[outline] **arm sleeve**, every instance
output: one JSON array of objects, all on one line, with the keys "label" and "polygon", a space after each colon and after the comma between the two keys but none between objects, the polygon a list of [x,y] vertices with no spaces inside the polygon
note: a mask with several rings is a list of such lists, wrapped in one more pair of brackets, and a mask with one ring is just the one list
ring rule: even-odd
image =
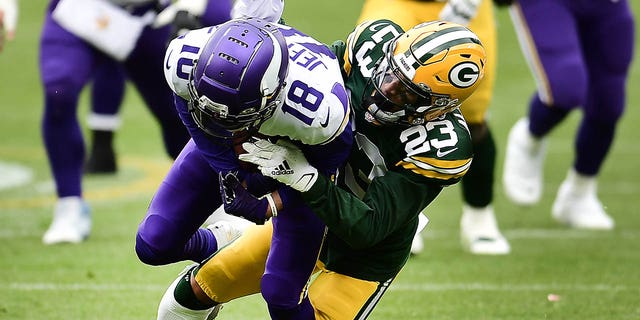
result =
[{"label": "arm sleeve", "polygon": [[389,172],[384,176],[375,178],[372,182],[362,200],[335,185],[324,176],[320,176],[310,190],[302,194],[303,198],[317,215],[323,220],[330,230],[344,241],[354,248],[368,247],[380,241],[396,230],[397,226],[405,223],[413,218],[433,200],[443,188],[434,184],[422,181],[413,181],[406,176],[395,172]]},{"label": "arm sleeve", "polygon": [[[217,172],[240,171],[239,162],[235,153],[231,147],[226,142],[221,139],[208,136],[206,133],[199,129],[188,110],[186,100],[174,93],[174,100],[179,115],[181,119],[198,148],[210,166]],[[239,172],[239,178],[243,179],[246,174]]]}]

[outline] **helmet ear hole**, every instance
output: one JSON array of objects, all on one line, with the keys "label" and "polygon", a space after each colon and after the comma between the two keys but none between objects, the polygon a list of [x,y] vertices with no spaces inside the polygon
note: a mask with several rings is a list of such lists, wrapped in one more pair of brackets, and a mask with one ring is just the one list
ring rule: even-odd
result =
[{"label": "helmet ear hole", "polygon": [[257,130],[262,123],[272,116],[275,108],[279,104],[278,93],[284,84],[288,69],[289,57],[286,41],[277,24],[269,23],[255,18],[244,18],[229,21],[217,26],[206,44],[200,52],[198,62],[194,64],[189,85],[189,90],[193,106],[198,112],[192,112],[192,116],[203,131],[215,136],[219,136],[220,131]]}]

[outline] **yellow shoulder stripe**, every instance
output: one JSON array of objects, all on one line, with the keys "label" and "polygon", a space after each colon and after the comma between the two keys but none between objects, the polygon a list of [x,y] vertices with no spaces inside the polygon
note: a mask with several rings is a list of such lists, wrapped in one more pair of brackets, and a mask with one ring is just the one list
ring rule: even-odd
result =
[{"label": "yellow shoulder stripe", "polygon": [[460,160],[444,160],[426,157],[408,157],[396,163],[396,165],[412,171],[417,174],[430,178],[433,178],[443,180],[447,180],[461,178],[469,169],[472,160],[471,158]]}]

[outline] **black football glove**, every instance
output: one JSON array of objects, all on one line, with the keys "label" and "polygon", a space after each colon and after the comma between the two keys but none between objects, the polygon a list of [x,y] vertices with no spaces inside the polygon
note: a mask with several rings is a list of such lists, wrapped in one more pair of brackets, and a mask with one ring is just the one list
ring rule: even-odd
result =
[{"label": "black football glove", "polygon": [[265,224],[267,209],[269,205],[267,198],[259,199],[247,191],[238,179],[235,172],[230,172],[225,174],[221,173],[219,175],[220,192],[225,212],[232,215],[238,216],[258,224]]}]

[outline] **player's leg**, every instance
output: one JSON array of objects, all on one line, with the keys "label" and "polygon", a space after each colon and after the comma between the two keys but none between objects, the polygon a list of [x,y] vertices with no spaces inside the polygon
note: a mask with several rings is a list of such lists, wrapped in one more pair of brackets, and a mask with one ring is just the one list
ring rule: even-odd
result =
[{"label": "player's leg", "polygon": [[322,263],[318,262],[320,270],[317,277],[314,279],[309,288],[309,297],[315,311],[315,319],[329,319],[333,320],[350,319],[364,319],[368,317],[389,287],[393,279],[390,279],[384,282],[368,281],[351,277],[335,272],[326,269]]},{"label": "player's leg", "polygon": [[66,31],[52,19],[51,11],[47,11],[40,41],[40,69],[44,90],[44,111],[42,121],[42,132],[44,143],[55,184],[58,200],[55,206],[52,223],[43,237],[44,244],[54,244],[63,242],[74,243],[82,242],[89,236],[91,228],[91,219],[88,206],[82,198],[81,180],[85,148],[81,130],[77,117],[77,105],[80,92],[89,79],[94,59],[95,51],[83,41]]},{"label": "player's leg", "polygon": [[514,125],[509,134],[504,166],[503,181],[506,195],[516,203],[526,205],[537,203],[541,197],[543,182],[543,164],[545,152],[545,136],[562,121],[573,108],[584,103],[587,91],[586,70],[582,57],[580,41],[577,35],[576,24],[571,12],[563,5],[556,1],[543,0],[518,2],[511,7],[511,17],[519,39],[524,56],[528,63],[537,85],[537,91],[530,100],[528,118],[523,118]]},{"label": "player's leg", "polygon": [[495,164],[496,166],[496,147],[488,120],[487,114],[493,95],[497,61],[497,38],[492,1],[484,0],[480,5],[476,17],[470,21],[469,28],[479,36],[487,53],[487,61],[490,61],[485,68],[485,76],[475,93],[465,101],[461,108],[462,113],[467,121],[472,136],[474,157],[473,161],[469,170],[462,180],[462,194],[464,202],[460,224],[460,237],[464,249],[475,254],[507,254],[511,251],[509,243],[499,230],[493,207]]},{"label": "player's leg", "polygon": [[488,125],[472,124],[470,128],[473,140],[474,159],[471,167],[463,179],[462,184],[462,192],[464,201],[463,212],[460,223],[460,233],[462,244],[464,249],[474,254],[482,254],[493,255],[508,254],[510,250],[510,245],[499,229],[492,204],[493,200],[494,174],[496,155],[495,143]]},{"label": "player's leg", "polygon": [[173,94],[165,80],[162,67],[169,33],[169,27],[154,29],[147,27],[143,32],[134,50],[125,62],[125,67],[129,78],[135,86],[148,107],[160,125],[165,148],[169,155],[174,159],[178,155],[189,138],[189,134],[178,115],[173,100]]},{"label": "player's leg", "polygon": [[634,41],[634,23],[627,1],[616,3],[604,2],[594,8],[598,13],[598,20],[591,20],[581,26],[582,42],[588,44],[583,51],[589,74],[588,96],[583,108],[584,114],[578,130],[575,144],[576,156],[573,166],[559,189],[552,211],[554,218],[560,222],[576,228],[599,229],[607,230],[614,228],[614,221],[606,212],[597,195],[597,176],[611,146],[614,136],[616,126],[623,112],[625,104],[625,90],[628,72],[632,57]]},{"label": "player's leg", "polygon": [[152,199],[145,217],[138,227],[135,249],[140,260],[146,264],[155,265],[162,265],[185,260],[202,261],[222,246],[239,236],[241,231],[227,222],[224,232],[216,232],[215,228],[209,229],[200,227],[210,214],[221,205],[221,200],[217,193],[219,189],[217,173],[213,171],[196,147],[194,142],[190,140],[177,159]]},{"label": "player's leg", "polygon": [[[270,220],[263,225],[251,226],[236,240],[227,246],[219,250],[213,255],[198,266],[179,276],[166,291],[159,306],[158,319],[175,319],[170,316],[180,316],[184,319],[202,319],[203,314],[217,313],[223,304],[238,298],[260,292],[260,280],[264,272],[265,265],[270,246],[273,229]],[[213,319],[214,315],[210,315],[208,319]]]},{"label": "player's leg", "polygon": [[[313,272],[324,236],[325,228],[320,219],[306,206],[300,205],[283,209],[272,221],[274,230],[269,255],[266,262],[265,272],[261,281],[261,293],[267,304],[272,319],[308,319],[313,317],[313,310],[305,294],[307,282]],[[285,199],[284,203],[295,203]],[[281,197],[285,196],[281,193]]]},{"label": "player's leg", "polygon": [[93,83],[91,89],[91,110],[87,119],[87,125],[91,132],[91,146],[88,159],[85,168],[85,172],[90,173],[115,173],[117,170],[117,164],[113,144],[113,136],[115,131],[120,127],[121,121],[118,113],[123,100],[125,89],[125,79],[124,70],[117,61],[104,57],[98,66],[93,76]]}]

